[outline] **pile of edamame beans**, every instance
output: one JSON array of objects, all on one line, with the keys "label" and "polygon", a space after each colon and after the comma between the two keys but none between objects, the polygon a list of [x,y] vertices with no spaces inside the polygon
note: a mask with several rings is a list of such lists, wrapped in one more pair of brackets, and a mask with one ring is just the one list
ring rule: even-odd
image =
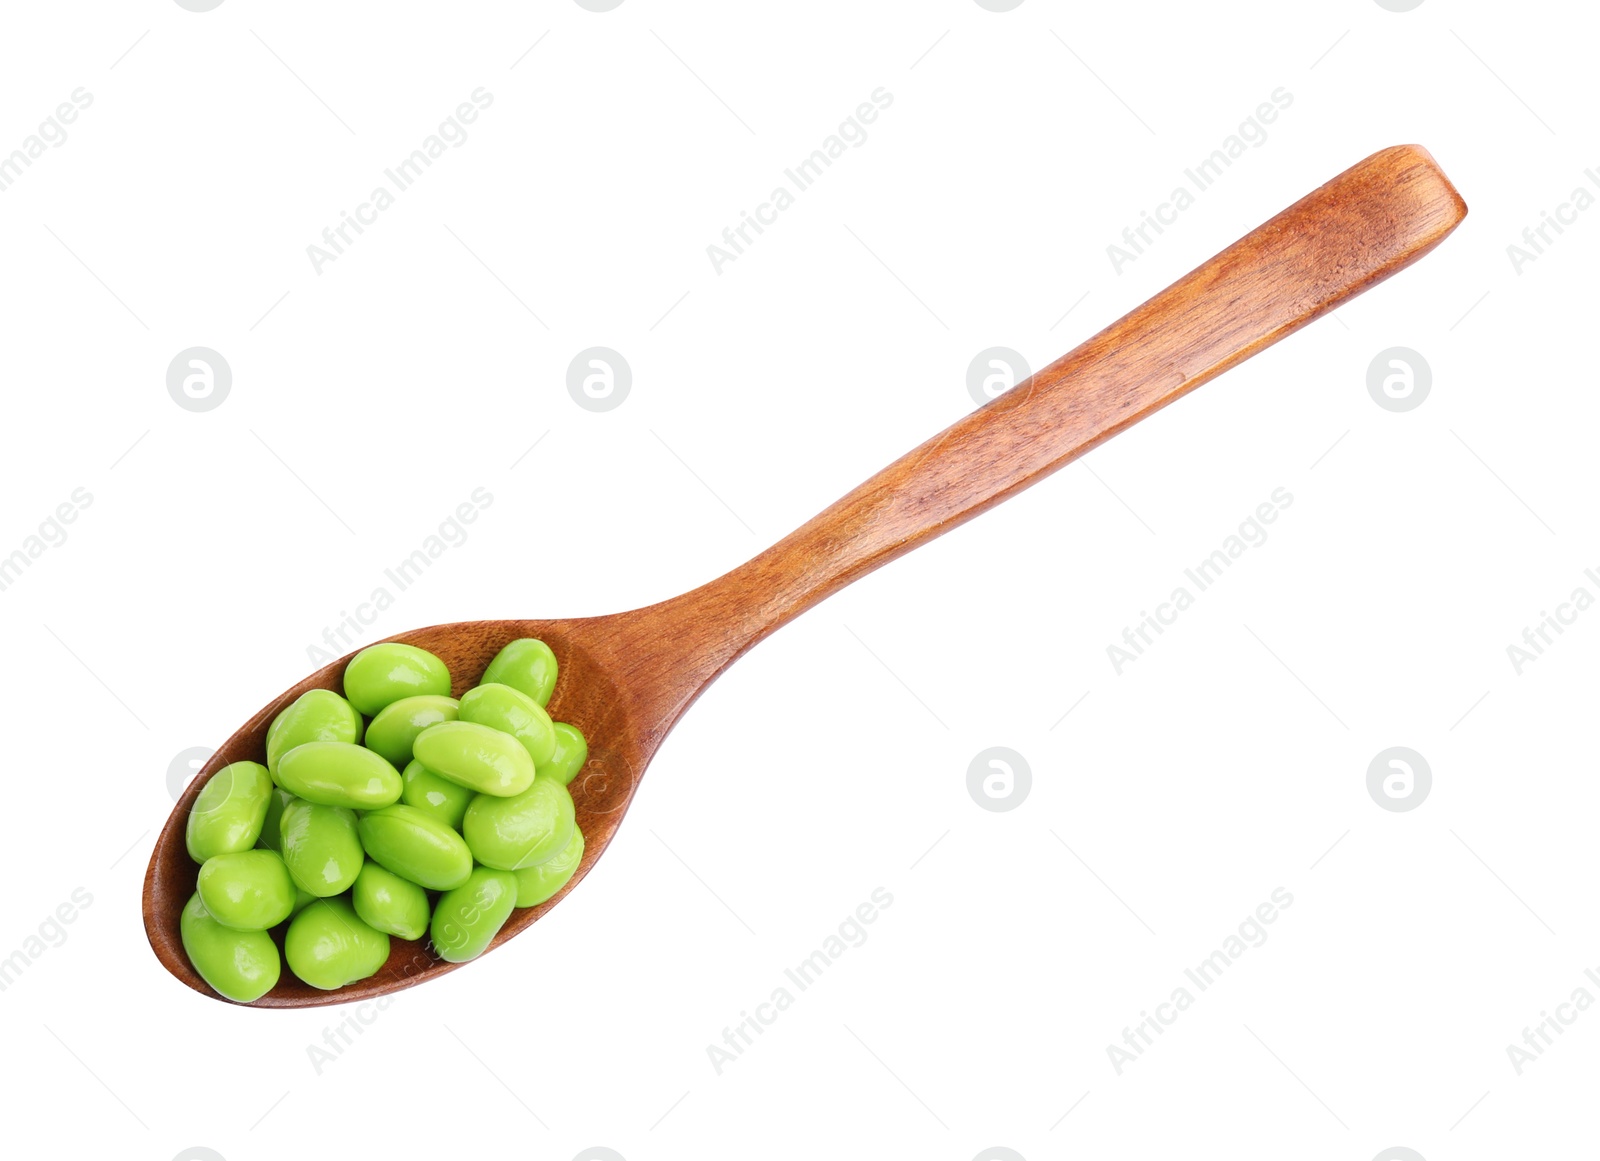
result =
[{"label": "pile of edamame beans", "polygon": [[587,743],[578,728],[551,720],[545,709],[557,679],[557,660],[546,643],[527,637],[511,642],[491,661],[479,685],[455,700],[447,665],[433,653],[402,643],[375,644],[352,657],[343,677],[344,697],[324,688],[307,691],[276,716],[266,735],[266,762],[240,761],[221,768],[202,788],[187,819],[187,851],[200,866],[196,892],[181,913],[181,938],[191,963],[212,988],[232,1001],[252,1002],[276,986],[281,970],[279,945],[270,932],[282,925],[282,957],[296,978],[328,991],[376,975],[390,956],[390,937],[430,940],[436,955],[449,962],[469,961],[484,952],[514,910],[547,902],[572,878],[585,846],[567,787],[587,759]]}]

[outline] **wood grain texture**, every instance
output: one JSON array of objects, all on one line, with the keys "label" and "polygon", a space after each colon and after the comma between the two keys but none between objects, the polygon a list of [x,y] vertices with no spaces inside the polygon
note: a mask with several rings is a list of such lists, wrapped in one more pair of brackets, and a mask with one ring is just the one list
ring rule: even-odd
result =
[{"label": "wood grain texture", "polygon": [[[649,762],[675,722],[719,673],[762,638],[840,588],[1050,474],[1113,435],[1424,256],[1462,221],[1467,207],[1425,149],[1399,145],[1373,155],[1305,197],[1043,370],[913,450],[751,561],[703,587],[656,605],[607,617],[546,621],[475,621],[421,629],[391,637],[438,653],[454,675],[456,697],[476,682],[497,650],[515,637],[539,636],[555,649],[562,672],[549,712],[580,727],[590,742],[590,759],[571,786],[586,844],[583,862],[567,888],[543,906],[516,911],[490,950],[525,930],[576,887],[609,844]],[[179,914],[195,887],[197,870],[184,849],[185,817],[204,782],[228,761],[264,759],[264,732],[277,712],[308,688],[338,689],[348,656],[312,674],[258,712],[220,748],[186,790],[157,841],[145,879],[144,918],[149,939],[162,965],[197,992],[216,998],[189,964],[179,940]],[[456,969],[420,943],[393,940],[391,958],[377,976],[334,992],[319,992],[284,972],[281,984],[252,1007],[295,1007],[366,1000]]]}]

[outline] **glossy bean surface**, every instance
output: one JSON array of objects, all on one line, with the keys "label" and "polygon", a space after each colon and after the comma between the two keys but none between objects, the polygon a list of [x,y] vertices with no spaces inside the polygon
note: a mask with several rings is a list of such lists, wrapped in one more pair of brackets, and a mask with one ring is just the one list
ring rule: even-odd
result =
[{"label": "glossy bean surface", "polygon": [[514,875],[507,871],[476,867],[466,883],[440,896],[430,924],[430,934],[435,951],[447,962],[458,963],[474,959],[485,951],[510,915],[516,902],[517,886]]},{"label": "glossy bean surface", "polygon": [[479,684],[494,683],[505,684],[522,692],[542,707],[548,705],[558,677],[558,664],[553,651],[543,641],[532,638],[523,638],[512,641],[502,648],[486,669]]},{"label": "glossy bean surface", "polygon": [[558,855],[569,843],[575,826],[573,801],[565,786],[555,780],[541,776],[522,794],[508,799],[479,794],[469,806],[463,822],[463,834],[474,858],[485,866],[510,871],[539,865]]},{"label": "glossy bean surface", "polygon": [[391,872],[370,859],[365,864],[352,888],[351,901],[358,915],[371,927],[386,934],[408,940],[418,940],[427,932],[430,913],[428,896],[422,887]]},{"label": "glossy bean surface", "polygon": [[208,912],[197,892],[184,907],[180,919],[180,938],[190,962],[208,985],[224,997],[243,1003],[253,1002],[272,989],[280,978],[281,962],[277,946],[265,931],[241,931],[222,926]]},{"label": "glossy bean surface", "polygon": [[359,873],[364,859],[354,813],[346,808],[323,805],[296,799],[284,807],[281,819],[282,857],[296,885],[319,899],[337,895],[351,886]]},{"label": "glossy bean surface", "polygon": [[299,746],[285,754],[278,766],[278,782],[285,789],[308,802],[354,809],[377,809],[399,801],[402,785],[399,771],[381,755],[363,746],[339,742],[310,742]]},{"label": "glossy bean surface", "polygon": [[267,814],[272,785],[267,769],[257,762],[242,761],[223,766],[202,786],[186,820],[186,847],[191,858],[199,864],[216,855],[248,850],[256,843]]},{"label": "glossy bean surface", "polygon": [[283,809],[295,796],[278,786],[274,786],[269,796],[267,809],[261,830],[256,843],[257,848],[277,851],[281,854],[282,847],[281,834],[281,817]]},{"label": "glossy bean surface", "polygon": [[220,924],[238,930],[266,930],[287,919],[293,910],[296,897],[296,887],[281,857],[272,850],[255,849],[213,856],[201,866],[197,879],[197,892],[208,913]]},{"label": "glossy bean surface", "polygon": [[538,769],[538,773],[552,778],[564,785],[569,785],[587,761],[588,749],[585,737],[577,727],[568,723],[558,722],[552,724],[556,743],[551,758]]},{"label": "glossy bean surface", "polygon": [[420,695],[448,696],[451,691],[451,677],[443,661],[428,651],[398,642],[376,644],[361,651],[348,664],[342,679],[345,696],[362,714],[373,716],[390,704],[403,698]]},{"label": "glossy bean surface", "polygon": [[362,737],[362,718],[350,702],[332,691],[324,689],[313,689],[307,691],[277,715],[266,734],[267,767],[275,778],[281,757],[296,746],[315,741],[359,743]]},{"label": "glossy bean surface", "polygon": [[403,772],[402,802],[430,814],[453,829],[459,830],[465,811],[477,792],[430,771],[418,760],[412,759]]},{"label": "glossy bean surface", "polygon": [[293,973],[307,984],[322,990],[332,990],[374,975],[387,960],[390,948],[389,936],[367,924],[344,898],[324,898],[312,903],[298,913],[290,923],[285,939],[285,956]]},{"label": "glossy bean surface", "polygon": [[429,727],[417,737],[414,747],[415,758],[433,772],[479,793],[507,797],[522,793],[533,783],[535,766],[527,751],[517,739],[506,733],[475,723],[456,721]]},{"label": "glossy bean surface", "polygon": [[366,813],[359,820],[358,829],[362,845],[374,861],[396,875],[431,890],[450,890],[465,882],[472,869],[472,854],[462,836],[425,811],[401,803]]},{"label": "glossy bean surface", "polygon": [[387,705],[373,718],[366,731],[365,745],[402,770],[413,758],[413,744],[418,734],[429,726],[457,719],[459,702],[450,697],[430,694],[406,697]]},{"label": "glossy bean surface", "polygon": [[546,902],[561,890],[573,876],[581,862],[584,850],[584,839],[581,829],[574,827],[570,842],[559,854],[544,863],[513,872],[517,882],[517,894],[516,907],[520,909]]},{"label": "glossy bean surface", "polygon": [[508,685],[493,683],[481,685],[465,693],[460,703],[459,720],[486,726],[514,736],[528,752],[536,768],[550,761],[556,746],[556,739],[552,722],[544,708],[527,695]]}]

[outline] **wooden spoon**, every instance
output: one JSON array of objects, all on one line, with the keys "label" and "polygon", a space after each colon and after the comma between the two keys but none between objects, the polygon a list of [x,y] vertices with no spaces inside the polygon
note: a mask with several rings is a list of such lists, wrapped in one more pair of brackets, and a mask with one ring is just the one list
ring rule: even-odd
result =
[{"label": "wooden spoon", "polygon": [[[473,685],[502,645],[518,637],[538,637],[554,648],[561,670],[550,713],[579,727],[590,742],[589,759],[571,786],[587,847],[580,867],[566,889],[542,906],[516,911],[493,942],[496,948],[534,923],[580,881],[607,848],[653,755],[681,715],[726,667],[768,634],[847,584],[1052,473],[1120,431],[1427,254],[1464,219],[1467,206],[1427,152],[1416,145],[1379,151],[1305,197],[1074,350],[906,455],[780,542],[717,580],[666,602],[611,616],[575,619],[474,621],[419,629],[393,637],[441,656],[455,678],[455,697]],[[161,963],[189,987],[217,999],[188,961],[179,936],[179,915],[196,886],[197,869],[185,850],[185,820],[202,785],[225,763],[264,759],[264,735],[275,714],[307,689],[339,689],[348,656],[311,674],[256,713],[211,758],[176,805],[157,842],[145,878],[143,912],[148,937]],[[284,969],[280,983],[254,1007],[305,1007],[371,999],[455,970],[423,943],[393,940],[391,958],[376,976],[330,993],[313,989]]]}]

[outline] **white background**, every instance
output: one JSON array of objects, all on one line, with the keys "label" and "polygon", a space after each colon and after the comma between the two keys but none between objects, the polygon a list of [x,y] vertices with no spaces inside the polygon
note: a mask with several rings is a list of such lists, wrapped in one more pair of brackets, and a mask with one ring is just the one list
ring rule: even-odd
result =
[{"label": "white background", "polygon": [[[1023,1155],[1367,1158],[1404,1145],[1431,1160],[1562,1153],[1588,1134],[1600,1015],[1587,1012],[1519,1076],[1505,1051],[1600,966],[1592,713],[1600,613],[1587,613],[1519,677],[1505,649],[1600,565],[1592,514],[1592,267],[1600,214],[1588,213],[1518,275],[1505,250],[1597,167],[1588,8],[1434,1],[1400,14],[1371,2],[1090,5],[1038,0],[995,14],[968,0],[768,6],[630,1],[602,15],[563,0],[454,6],[231,1],[204,15],[143,0],[7,10],[0,150],[14,149],[80,85],[94,103],[0,198],[7,395],[0,556],[18,547],[78,487],[94,501],[0,599],[9,712],[0,958],[20,949],[76,887],[94,901],[0,996],[9,1152],[166,1158],[200,1145],[229,1158],[476,1154],[567,1159],[596,1144],[644,1158]],[[981,348],[1006,344],[1041,366],[1333,174],[1382,146],[1415,140],[1431,149],[1473,211],[1434,256],[1007,504],[855,586],[758,647],[707,693],[660,752],[608,857],[550,918],[481,963],[398,997],[320,1074],[306,1050],[351,1011],[257,1012],[210,1002],[169,978],[146,946],[138,903],[175,753],[216,743],[311,667],[310,646],[480,485],[494,505],[360,640],[447,620],[614,612],[671,596],[737,564],[972,407],[965,367]],[[1279,486],[1295,501],[1247,555],[1121,677],[1105,650]],[[881,85],[894,105],[745,255],[716,274],[705,250]],[[869,933],[720,1076],[706,1051],[879,886],[895,899]],[[1281,85],[1294,104],[1137,262],[1116,274],[1105,250]],[[1295,899],[1256,947],[1119,1076],[1106,1051],[1280,886]],[[316,274],[305,251],[481,85],[494,104],[342,257]],[[621,408],[590,414],[566,393],[568,361],[596,343],[624,352],[635,381]],[[1381,810],[1365,789],[1372,756],[1400,744],[1427,757],[1434,789],[1413,812]],[[234,386],[213,412],[181,410],[164,386],[173,355],[201,344],[227,357]],[[1027,757],[1033,791],[1014,811],[982,811],[966,791],[967,763],[996,744]],[[1401,415],[1368,396],[1368,362],[1400,344],[1432,365],[1432,395]]]}]

